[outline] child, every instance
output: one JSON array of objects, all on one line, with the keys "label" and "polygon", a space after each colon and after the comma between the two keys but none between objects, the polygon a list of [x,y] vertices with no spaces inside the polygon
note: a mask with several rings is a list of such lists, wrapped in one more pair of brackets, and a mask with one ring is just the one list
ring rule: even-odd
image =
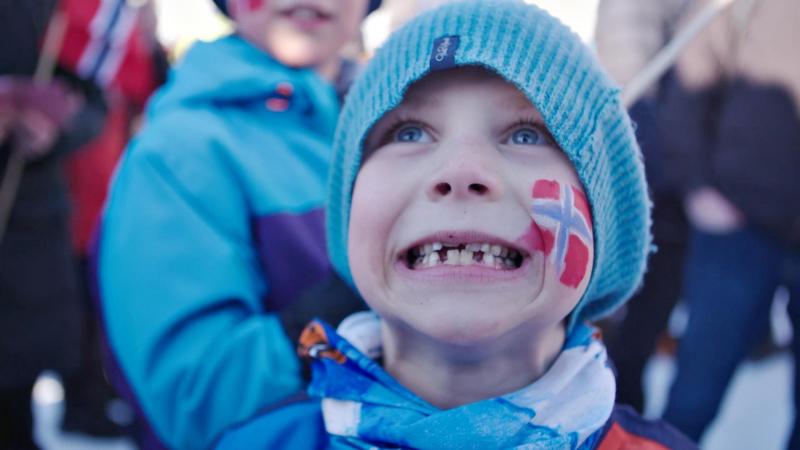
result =
[{"label": "child", "polygon": [[314,359],[310,399],[299,399],[227,433],[219,443],[221,448],[422,448],[641,449],[696,448],[666,424],[645,422],[630,409],[614,407],[614,379],[603,344],[586,322],[607,314],[630,296],[641,279],[649,246],[649,208],[642,166],[629,120],[613,87],[575,35],[540,9],[515,0],[453,3],[417,18],[389,40],[354,85],[340,118],[330,185],[327,230],[332,261],[339,273],[352,281],[374,312],[352,315],[335,330],[316,320],[301,337],[301,352]]},{"label": "child", "polygon": [[277,315],[300,298],[303,290],[327,279],[331,268],[325,252],[322,204],[334,130],[339,106],[333,83],[340,66],[339,50],[357,35],[360,23],[368,9],[369,0],[231,0],[217,2],[233,18],[237,33],[214,42],[196,44],[173,71],[168,82],[150,103],[141,134],[131,143],[116,174],[105,211],[97,248],[99,290],[105,327],[127,397],[135,401],[160,442],[174,448],[206,448],[228,426],[301,389],[300,364]]}]

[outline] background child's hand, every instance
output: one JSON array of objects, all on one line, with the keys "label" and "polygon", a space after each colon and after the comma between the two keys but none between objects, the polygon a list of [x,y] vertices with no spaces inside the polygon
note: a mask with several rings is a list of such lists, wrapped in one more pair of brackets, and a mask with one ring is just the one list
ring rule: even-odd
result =
[{"label": "background child's hand", "polygon": [[687,216],[694,227],[705,232],[721,234],[732,232],[744,226],[744,217],[741,211],[716,189],[712,187],[703,187],[689,193],[684,204]]},{"label": "background child's hand", "polygon": [[34,108],[25,108],[20,111],[13,130],[13,134],[17,151],[21,151],[27,160],[40,158],[46,155],[53,147],[59,131],[58,124],[47,115]]},{"label": "background child's hand", "polygon": [[28,159],[35,159],[46,155],[53,147],[61,129],[68,126],[69,121],[79,109],[83,100],[63,83],[57,80],[47,83],[37,83],[28,77],[10,76],[0,76],[0,142],[13,139],[13,146]]}]

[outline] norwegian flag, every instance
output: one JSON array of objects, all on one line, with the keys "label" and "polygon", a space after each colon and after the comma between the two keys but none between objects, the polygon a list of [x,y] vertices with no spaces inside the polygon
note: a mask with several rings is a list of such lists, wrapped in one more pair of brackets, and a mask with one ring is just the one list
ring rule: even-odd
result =
[{"label": "norwegian flag", "polygon": [[67,27],[58,60],[60,64],[73,71],[80,77],[96,82],[100,86],[106,88],[116,88],[128,97],[138,99],[147,97],[157,85],[152,55],[152,46],[143,35],[142,27],[140,23],[141,7],[132,6],[127,0],[61,0],[60,11],[67,18]]},{"label": "norwegian flag", "polygon": [[534,184],[533,197],[532,216],[539,227],[541,231],[545,255],[552,255],[559,275],[559,280],[565,285],[575,289],[585,277],[589,256],[589,244],[592,238],[590,210],[584,194],[574,186],[562,185],[556,181],[539,180]]}]

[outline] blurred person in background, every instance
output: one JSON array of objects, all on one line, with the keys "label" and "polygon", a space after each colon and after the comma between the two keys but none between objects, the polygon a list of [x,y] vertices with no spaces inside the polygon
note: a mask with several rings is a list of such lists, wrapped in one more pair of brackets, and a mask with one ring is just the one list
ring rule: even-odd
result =
[{"label": "blurred person in background", "polygon": [[[684,275],[683,294],[689,309],[689,322],[679,344],[676,376],[669,395],[665,418],[691,437],[699,440],[717,413],[723,396],[739,363],[758,342],[768,325],[772,300],[777,287],[783,283],[790,291],[789,314],[795,329],[792,346],[795,356],[795,411],[800,405],[800,369],[800,325],[797,301],[800,297],[800,66],[796,46],[800,39],[800,8],[795,0],[738,0],[692,41],[677,62],[674,79],[665,86],[663,107],[665,159],[680,185],[691,232]],[[795,414],[793,433],[788,448],[800,449],[800,414]],[[697,1],[697,8],[705,6],[710,0]]]},{"label": "blurred person in background", "polygon": [[[12,152],[23,157],[25,162],[22,177],[12,198],[5,231],[0,238],[0,449],[21,449],[36,448],[32,435],[31,393],[35,381],[43,370],[52,369],[66,376],[76,369],[79,360],[82,323],[76,280],[77,274],[71,254],[68,226],[68,205],[61,164],[63,157],[92,138],[102,127],[105,111],[101,92],[94,85],[80,80],[71,73],[59,70],[53,82],[35,83],[32,78],[39,58],[39,44],[43,38],[55,1],[18,1],[1,0],[0,5],[0,83],[4,92],[0,101],[0,174],[8,174],[7,169],[13,163]],[[4,196],[15,189],[4,190]]]},{"label": "blurred person in background", "polygon": [[[108,413],[112,401],[119,400],[103,371],[98,315],[90,291],[92,273],[89,263],[91,238],[106,196],[107,187],[117,161],[139,122],[147,100],[154,90],[165,81],[168,65],[165,52],[156,38],[157,20],[152,2],[148,1],[136,8],[125,6],[125,13],[131,14],[133,25],[122,45],[115,46],[104,58],[108,62],[118,56],[121,61],[115,76],[105,83],[105,96],[108,107],[107,119],[100,135],[71,155],[66,162],[67,183],[72,207],[71,222],[72,242],[80,274],[78,283],[84,322],[80,368],[63,378],[65,393],[65,407],[62,427],[65,431],[80,432],[95,436],[118,436],[127,434],[127,430],[109,418]],[[64,46],[79,46],[75,53],[84,56],[87,50],[85,38],[90,34],[103,35],[96,28],[92,30],[88,21],[73,16]],[[71,10],[75,16],[88,12],[86,17],[94,20],[103,12],[99,5],[113,3],[108,1],[68,0],[79,3],[79,8]],[[118,19],[116,24],[107,21],[109,30],[114,30],[122,20]],[[62,53],[69,54],[73,48]]]},{"label": "blurred person in background", "polygon": [[[332,138],[339,107],[335,85],[342,68],[339,51],[358,34],[360,22],[380,2],[363,0],[216,0],[217,5],[233,19],[237,33],[210,43],[198,43],[189,51],[148,106],[142,130],[126,150],[111,187],[98,238],[97,274],[103,319],[121,389],[147,417],[149,441],[142,442],[142,447],[206,448],[228,427],[299,391],[303,384],[291,329],[281,318],[288,309],[293,322],[307,322],[316,311],[336,308],[333,296],[322,305],[317,299],[306,311],[295,311],[305,291],[328,281],[331,274],[324,243],[323,206]],[[359,300],[345,294],[346,301]]]},{"label": "blurred person in background", "polygon": [[[650,258],[642,289],[626,306],[625,316],[618,325],[610,324],[607,329],[608,350],[617,370],[617,401],[632,406],[642,413],[644,406],[642,379],[644,367],[656,348],[658,339],[666,329],[670,314],[680,295],[680,283],[688,231],[680,193],[669,170],[664,163],[662,138],[665,131],[659,123],[657,113],[662,100],[658,82],[629,109],[636,126],[636,134],[644,156],[645,168],[653,204],[653,232],[654,244],[658,250]],[[693,0],[668,0],[652,1],[630,0],[600,0],[595,35],[596,49],[601,62],[615,80],[622,86],[628,84],[669,40],[678,26],[679,20]]]}]

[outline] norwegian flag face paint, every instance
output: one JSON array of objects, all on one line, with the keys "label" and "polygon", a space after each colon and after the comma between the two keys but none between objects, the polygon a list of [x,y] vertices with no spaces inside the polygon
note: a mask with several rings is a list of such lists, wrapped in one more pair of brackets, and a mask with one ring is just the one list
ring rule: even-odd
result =
[{"label": "norwegian flag face paint", "polygon": [[556,268],[560,283],[572,288],[577,288],[586,276],[592,242],[591,216],[586,198],[582,191],[576,187],[549,180],[537,180],[534,185],[532,191],[533,202],[531,215],[541,234],[543,251]]}]

